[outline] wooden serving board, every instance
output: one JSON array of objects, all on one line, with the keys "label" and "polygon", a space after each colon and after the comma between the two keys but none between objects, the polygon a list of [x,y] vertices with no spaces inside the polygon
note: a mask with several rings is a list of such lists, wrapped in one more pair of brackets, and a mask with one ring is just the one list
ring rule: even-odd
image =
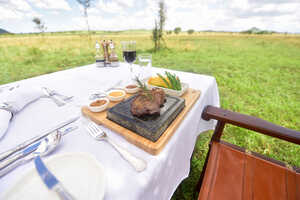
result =
[{"label": "wooden serving board", "polygon": [[[123,136],[126,140],[153,155],[157,155],[163,148],[174,133],[186,115],[200,96],[201,92],[197,90],[189,88],[185,94],[181,98],[185,98],[185,107],[181,112],[169,126],[157,141],[153,142],[123,127],[108,119],[107,118],[107,112],[105,111],[98,113],[91,112],[87,107],[82,107],[82,113],[96,123],[104,126],[114,131]],[[118,103],[110,102],[109,109]],[[131,96],[132,95],[127,95],[127,98]]]}]

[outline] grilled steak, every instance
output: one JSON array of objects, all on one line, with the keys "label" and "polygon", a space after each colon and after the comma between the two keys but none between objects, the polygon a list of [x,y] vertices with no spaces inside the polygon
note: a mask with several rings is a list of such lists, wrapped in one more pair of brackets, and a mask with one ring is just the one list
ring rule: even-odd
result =
[{"label": "grilled steak", "polygon": [[134,115],[139,117],[145,115],[149,115],[160,114],[160,107],[164,104],[165,100],[165,94],[163,90],[158,88],[156,88],[146,93],[143,92],[141,93],[132,101],[131,106],[131,113]]},{"label": "grilled steak", "polygon": [[160,107],[164,104],[165,100],[165,93],[162,89],[158,88],[153,88],[151,91],[152,95],[154,98],[154,100]]}]

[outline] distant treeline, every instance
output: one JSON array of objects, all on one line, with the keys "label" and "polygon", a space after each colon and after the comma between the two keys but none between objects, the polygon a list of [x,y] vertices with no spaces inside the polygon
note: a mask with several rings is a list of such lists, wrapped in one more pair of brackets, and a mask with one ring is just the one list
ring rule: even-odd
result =
[{"label": "distant treeline", "polygon": [[[203,33],[230,33],[234,34],[238,33],[245,34],[275,34],[273,33],[282,34],[291,34],[293,33],[289,33],[285,32],[285,33],[266,30],[261,30],[255,27],[248,30],[243,31],[239,32],[229,31],[224,31],[206,30],[198,31],[191,29],[181,32],[187,32],[188,34]],[[1,37],[2,36],[10,36],[14,35],[16,36],[20,35],[27,36],[25,35],[31,36],[52,35],[86,35],[88,31],[68,31],[48,32],[40,33],[36,32],[26,33],[13,33],[2,31],[4,32],[0,32]],[[99,31],[91,30],[90,33],[91,35],[108,34],[108,35],[113,34],[151,34],[151,30],[143,29],[135,29],[131,30],[111,31]],[[177,33],[173,30],[167,30],[165,31],[168,35],[170,34],[174,34],[174,33],[178,34],[179,32]]]},{"label": "distant treeline", "polygon": [[278,32],[267,30],[261,30],[258,28],[254,27],[248,30],[242,31],[241,32],[241,33],[248,34],[271,34],[276,33]]}]

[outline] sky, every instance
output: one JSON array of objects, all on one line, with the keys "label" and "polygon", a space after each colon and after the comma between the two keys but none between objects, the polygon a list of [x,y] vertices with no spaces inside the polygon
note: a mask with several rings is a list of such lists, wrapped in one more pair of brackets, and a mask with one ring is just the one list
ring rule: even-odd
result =
[{"label": "sky", "polygon": [[[198,31],[205,30],[228,31],[241,31],[256,27],[260,29],[282,32],[300,33],[300,0],[165,0],[167,11],[167,18],[165,28],[172,31],[176,27],[180,27],[184,30],[193,29]],[[38,31],[32,21],[33,17],[38,17],[44,21],[48,31],[86,30],[86,25],[83,16],[83,10],[76,0],[0,0],[0,27],[14,33],[25,33]],[[152,29],[158,14],[158,0],[94,0],[88,11],[90,27],[94,30],[108,30],[145,29]]]}]

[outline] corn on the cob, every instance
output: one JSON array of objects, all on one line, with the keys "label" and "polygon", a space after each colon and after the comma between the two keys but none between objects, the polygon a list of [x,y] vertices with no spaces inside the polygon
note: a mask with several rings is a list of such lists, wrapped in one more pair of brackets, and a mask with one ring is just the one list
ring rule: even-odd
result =
[{"label": "corn on the cob", "polygon": [[162,75],[158,73],[157,75],[159,76],[155,77],[150,77],[149,81],[148,79],[148,84],[161,87],[177,90],[181,90],[181,83],[179,77],[178,77],[174,74],[172,74],[166,71],[166,73],[165,71],[166,76],[162,76]]},{"label": "corn on the cob", "polygon": [[[149,84],[156,86],[163,87],[167,88],[167,86],[165,82],[159,77],[158,76],[156,77],[151,77],[148,81]],[[168,81],[169,83],[169,80]]]}]

